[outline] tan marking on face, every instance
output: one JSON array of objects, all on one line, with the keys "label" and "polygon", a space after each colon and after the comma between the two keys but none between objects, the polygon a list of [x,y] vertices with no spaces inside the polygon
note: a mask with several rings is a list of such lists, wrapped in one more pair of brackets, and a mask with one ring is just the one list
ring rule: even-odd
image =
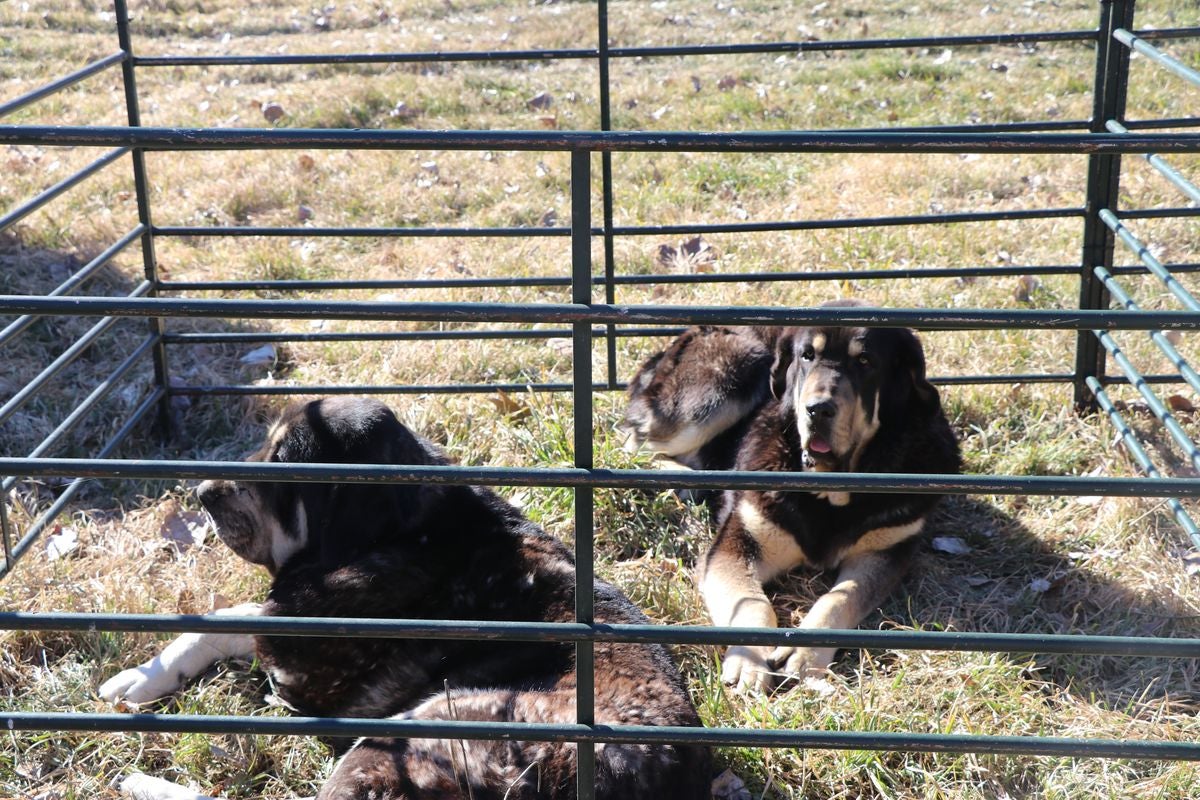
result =
[{"label": "tan marking on face", "polygon": [[273,452],[278,449],[286,435],[288,427],[281,418],[272,424],[267,434],[263,451],[268,454]]},{"label": "tan marking on face", "polygon": [[859,338],[851,340],[848,346],[848,356],[853,359],[858,358],[864,352],[865,344],[863,340]]},{"label": "tan marking on face", "polygon": [[856,398],[853,417],[851,422],[849,440],[854,443],[849,454],[848,464],[850,471],[855,471],[864,450],[878,432],[880,425],[879,413],[881,394],[877,391],[874,400],[874,412],[871,418],[867,418],[864,406],[860,399]]},{"label": "tan marking on face", "polygon": [[924,517],[903,525],[878,528],[868,532],[843,552],[839,558],[839,562],[860,557],[870,553],[883,551],[916,535],[922,531],[925,521]]},{"label": "tan marking on face", "polygon": [[824,350],[827,342],[826,336],[821,333],[817,333],[812,337],[811,344],[812,348],[818,353]]}]

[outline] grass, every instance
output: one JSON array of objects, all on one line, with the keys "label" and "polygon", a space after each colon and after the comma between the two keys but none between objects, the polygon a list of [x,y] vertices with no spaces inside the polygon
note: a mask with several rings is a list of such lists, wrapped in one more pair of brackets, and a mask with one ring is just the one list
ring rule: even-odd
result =
[{"label": "grass", "polygon": [[[924,548],[912,578],[865,626],[889,629],[1200,636],[1200,592],[1180,557],[1191,548],[1159,500],[982,495],[943,503],[933,534],[961,537],[973,552],[959,557]],[[1084,44],[614,61],[611,78],[616,128],[718,130],[860,127],[1087,118],[1094,56]],[[713,648],[680,648],[679,661],[706,722],[713,725],[1196,740],[1200,690],[1194,661],[898,651],[843,654],[824,692],[795,691],[767,700],[722,688]],[[155,223],[166,225],[297,225],[306,213],[316,225],[536,225],[569,220],[569,160],[560,153],[278,151],[147,155]],[[1082,157],[614,153],[616,225],[851,218],[961,211],[1083,206],[1087,163]],[[261,126],[266,102],[282,105],[281,126],[582,129],[598,127],[595,66],[585,61],[469,65],[159,68],[137,73],[146,125]],[[276,2],[149,0],[132,4],[138,54],[586,47],[595,25],[591,3],[391,0],[323,9]],[[113,481],[88,484],[58,523],[80,537],[72,557],[51,561],[38,545],[0,586],[4,609],[192,613],[262,595],[267,580],[213,541],[185,549],[162,538],[163,525],[195,502],[174,482]],[[718,753],[759,798],[1199,797],[1196,766],[1173,762],[731,748]],[[0,796],[114,797],[109,781],[134,768],[235,797],[311,796],[331,766],[325,749],[312,739],[9,732],[0,764]],[[1077,0],[982,6],[939,0],[850,0],[801,8],[774,0],[723,3],[613,2],[609,28],[614,45],[648,45],[1090,28],[1096,3]],[[567,240],[158,238],[161,275],[172,280],[564,276],[571,256]],[[265,363],[241,362],[258,344],[203,344],[169,349],[170,374],[177,383],[420,384],[569,381],[571,352],[564,340],[290,344]],[[912,268],[920,266],[1078,264],[1082,224],[1067,219],[708,236],[720,273]],[[1131,475],[1135,471],[1103,418],[1076,416],[1064,387],[1022,384],[942,390],[970,473]],[[690,574],[709,534],[704,514],[668,493],[596,491],[598,569],[661,622],[706,623]],[[466,464],[561,466],[572,464],[573,418],[566,395],[388,397],[404,419]],[[1077,279],[1045,276],[1022,300],[1014,278],[621,286],[619,303],[808,305],[845,294],[892,306],[1073,309]],[[137,222],[128,163],[119,162],[0,238],[0,293],[45,294]],[[162,645],[155,636],[0,631],[0,708],[105,712],[93,688]],[[14,97],[115,49],[110,5],[103,1],[0,3],[0,98]],[[239,459],[261,435],[281,398],[174,398],[177,435],[165,444],[145,427],[117,452],[130,457]],[[1072,370],[1075,334],[1021,330],[925,334],[932,375]],[[144,322],[123,322],[0,429],[4,455],[27,455],[144,335]],[[276,715],[253,665],[229,664],[162,704],[163,711]],[[0,151],[0,213],[101,154],[95,150],[22,147]],[[111,71],[5,119],[15,123],[122,124],[119,74]],[[46,318],[6,345],[0,398],[7,401],[95,320]],[[153,377],[140,369],[50,454],[94,455],[137,404]],[[1131,118],[1192,114],[1187,90],[1139,58],[1132,63]],[[176,332],[410,330],[410,324],[172,319]],[[335,293],[343,299],[566,301],[566,289],[435,290]],[[1168,264],[1197,261],[1194,227],[1187,218],[1137,221],[1136,232]],[[555,535],[572,539],[571,493],[559,489],[510,489],[503,492]],[[596,394],[596,465],[617,468],[648,466],[619,448],[620,396]],[[1168,207],[1181,202],[1144,161],[1123,160],[1121,207]],[[1194,466],[1168,442],[1130,389],[1113,390],[1163,468],[1190,476]],[[61,481],[21,481],[8,508],[19,531],[62,490]],[[131,249],[81,292],[123,296],[141,281],[140,257]],[[796,621],[828,579],[799,573],[775,587],[782,618]],[[659,273],[657,236],[616,240],[618,273]],[[1192,24],[1195,5],[1181,0],[1139,3],[1139,27]],[[1169,369],[1143,333],[1119,333],[1118,342],[1148,373]],[[662,340],[619,339],[617,373],[625,379]],[[1151,278],[1121,279],[1146,309],[1178,307]],[[1193,64],[1200,48],[1181,40],[1167,49]],[[1196,175],[1196,157],[1171,156],[1174,166]],[[552,96],[548,109],[527,104],[540,91]],[[1185,412],[1179,420],[1193,436],[1200,422]],[[596,346],[594,369],[604,375],[604,347]],[[1195,360],[1195,336],[1178,345]],[[597,165],[593,213],[600,220]]]}]

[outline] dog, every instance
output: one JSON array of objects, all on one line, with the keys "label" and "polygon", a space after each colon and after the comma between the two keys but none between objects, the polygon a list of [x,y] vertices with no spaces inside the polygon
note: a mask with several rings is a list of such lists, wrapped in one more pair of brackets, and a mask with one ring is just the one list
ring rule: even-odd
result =
[{"label": "dog", "polygon": [[[849,327],[732,328],[709,326],[688,329],[660,353],[647,360],[630,383],[624,427],[628,449],[644,448],[675,464],[694,469],[831,472],[956,473],[961,469],[958,443],[942,410],[938,390],[926,380],[924,351],[918,337],[908,329]],[[930,494],[726,490],[706,494],[717,533],[698,571],[699,588],[714,625],[775,628],[778,619],[763,586],[799,566],[835,572],[832,588],[817,599],[798,627],[852,629],[884,600],[907,572],[927,516],[939,498]],[[740,689],[770,690],[783,682],[821,677],[837,655],[833,648],[732,646],[723,658],[722,679]],[[859,305],[850,300],[827,305]]]},{"label": "dog", "polygon": [[[487,488],[441,485],[211,481],[199,485],[198,496],[221,538],[239,557],[267,568],[273,579],[265,602],[227,609],[229,614],[561,622],[574,621],[575,575],[571,552]],[[409,719],[549,723],[574,723],[576,686],[573,645],[563,643],[254,636],[205,633],[180,636],[152,661],[111,678],[98,691],[109,702],[137,705],[168,694],[224,657],[257,657],[281,700],[302,715]],[[317,800],[384,798],[566,799],[576,797],[576,746],[569,743],[365,738],[343,754]],[[251,462],[440,465],[448,462],[435,446],[410,432],[384,404],[368,399],[326,398],[290,408],[272,428]],[[700,726],[700,720],[667,650],[659,645],[595,643],[595,722],[657,726]],[[597,798],[709,798],[710,753],[700,746],[595,744]],[[646,617],[614,586],[596,580],[594,612],[596,623],[646,623]],[[174,784],[137,774],[127,779],[122,789],[139,797],[171,798]]]}]

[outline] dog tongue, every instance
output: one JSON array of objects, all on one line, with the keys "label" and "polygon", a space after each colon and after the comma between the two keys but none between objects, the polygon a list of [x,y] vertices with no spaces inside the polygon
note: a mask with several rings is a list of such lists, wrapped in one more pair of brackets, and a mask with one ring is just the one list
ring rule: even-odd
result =
[{"label": "dog tongue", "polygon": [[808,445],[809,450],[816,453],[827,453],[831,451],[831,445],[821,437],[813,435],[809,440]]}]

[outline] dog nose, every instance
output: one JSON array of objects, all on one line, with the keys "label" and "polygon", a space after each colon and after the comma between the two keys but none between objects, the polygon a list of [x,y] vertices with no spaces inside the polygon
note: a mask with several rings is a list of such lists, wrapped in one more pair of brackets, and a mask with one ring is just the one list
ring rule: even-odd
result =
[{"label": "dog nose", "polygon": [[831,419],[835,414],[836,408],[834,403],[828,399],[824,399],[806,404],[806,411],[809,417],[813,419]]}]

